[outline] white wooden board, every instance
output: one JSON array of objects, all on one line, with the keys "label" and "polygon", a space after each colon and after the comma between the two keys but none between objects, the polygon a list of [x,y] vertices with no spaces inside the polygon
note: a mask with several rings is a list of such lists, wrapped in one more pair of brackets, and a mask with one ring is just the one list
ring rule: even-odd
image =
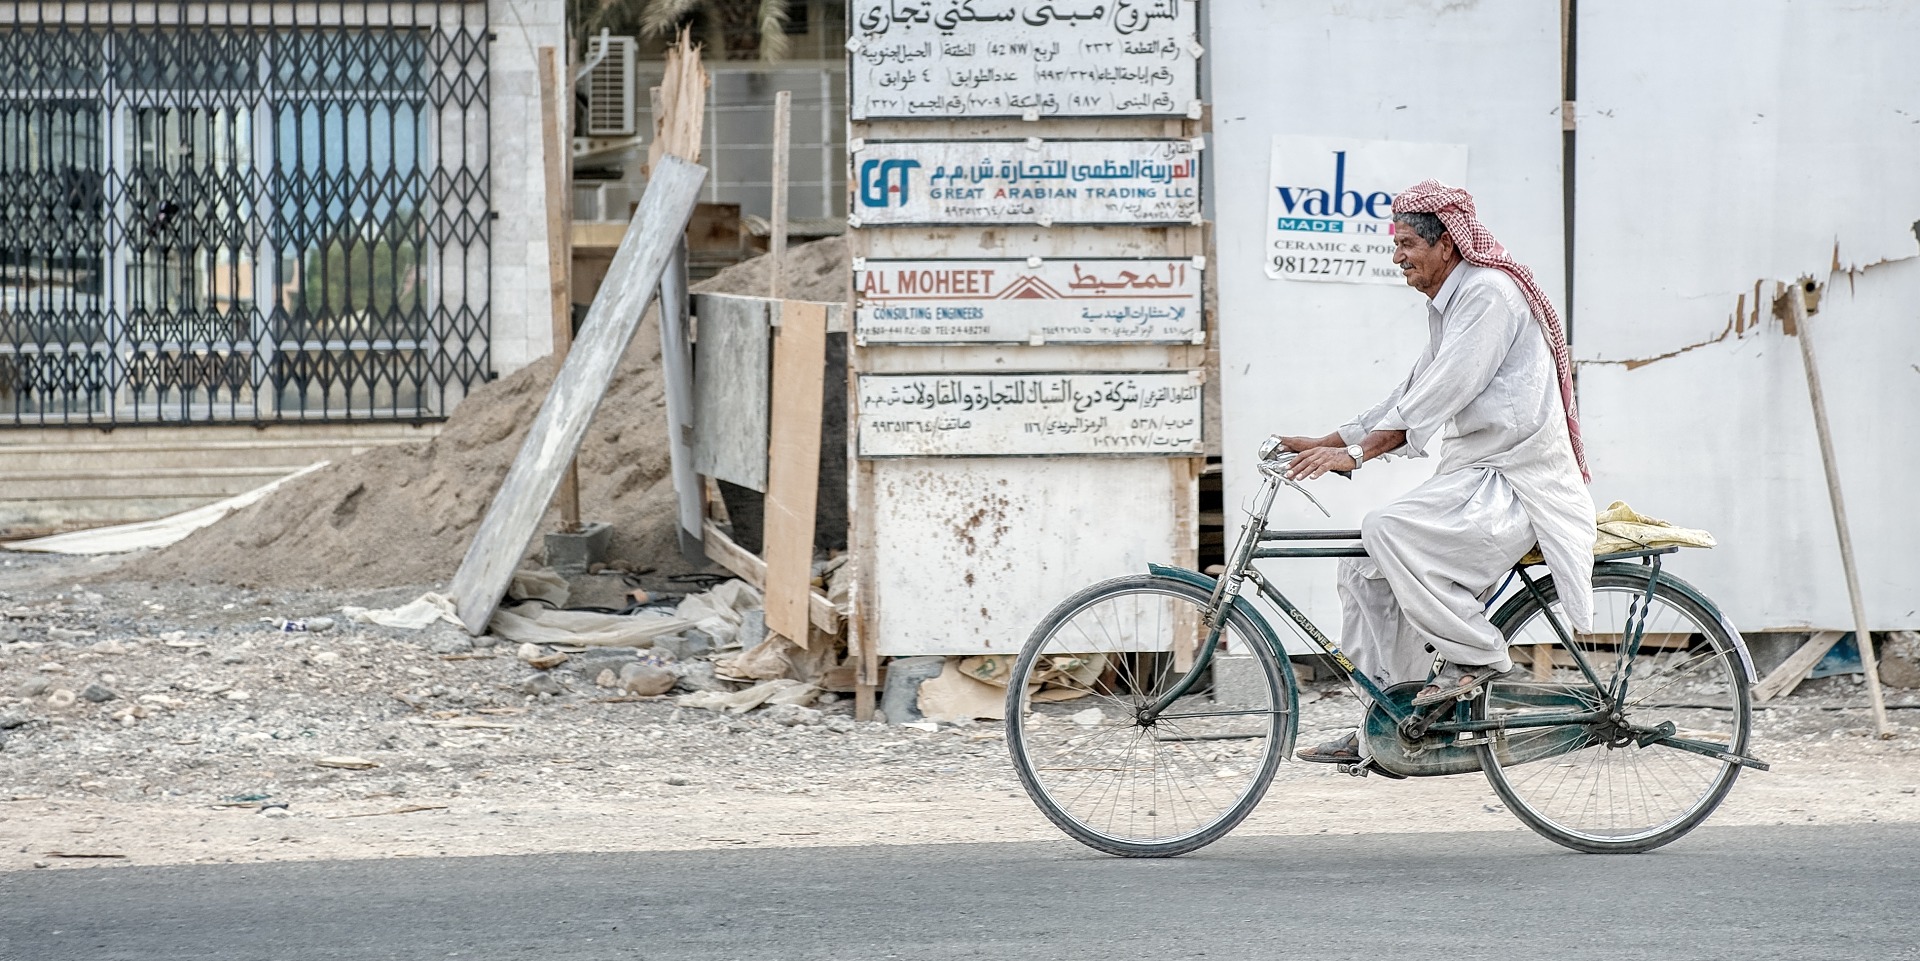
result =
[{"label": "white wooden board", "polygon": [[1148,563],[1174,559],[1173,525],[1149,520],[1172,517],[1177,503],[1191,493],[1176,486],[1174,464],[1163,460],[1016,459],[883,461],[872,464],[872,513],[887,522],[863,561],[872,563],[871,596],[861,598],[882,655],[1015,653],[1045,613],[1071,593],[1107,577],[1144,572]]},{"label": "white wooden board", "polygon": [[858,455],[863,458],[964,456],[993,457],[1075,454],[1177,456],[1202,455],[1202,379],[1200,371],[1103,372],[1055,371],[1017,374],[955,373],[863,374],[857,379]]},{"label": "white wooden board", "polygon": [[1191,223],[1201,214],[1200,164],[1193,140],[1035,140],[914,141],[867,142],[850,145],[855,173],[852,222],[856,227],[899,224],[1122,224]]},{"label": "white wooden board", "polygon": [[[1222,3],[1209,6],[1209,52],[1216,127],[1210,149],[1217,249],[1209,268],[1217,272],[1228,531],[1237,530],[1238,512],[1258,485],[1253,455],[1268,433],[1324,434],[1379,400],[1405,375],[1426,339],[1426,301],[1412,289],[1384,284],[1305,283],[1267,277],[1267,199],[1271,184],[1273,136],[1288,135],[1466,145],[1470,158],[1465,184],[1476,194],[1481,218],[1517,258],[1529,265],[1556,302],[1564,289],[1562,223],[1558,4],[1437,4],[1423,0],[1379,0],[1357,5],[1296,5],[1280,16],[1271,5]],[[1294,527],[1358,527],[1361,517],[1431,475],[1432,460],[1371,463],[1352,481],[1327,478],[1312,487],[1336,515],[1329,521],[1291,492],[1282,492],[1272,521]],[[1332,561],[1265,561],[1261,567],[1332,636],[1341,623]],[[1473,51],[1472,56],[1449,56],[1438,74],[1362,67],[1380,51]],[[1446,152],[1435,152],[1430,175],[1447,176]]]},{"label": "white wooden board", "polygon": [[861,344],[1042,343],[1189,343],[1202,341],[1201,271],[1192,259],[1147,260],[1078,258],[1069,260],[869,260],[856,265],[855,288],[859,296],[855,332]]},{"label": "white wooden board", "polygon": [[1807,275],[1829,286],[1812,321],[1868,617],[1874,630],[1920,628],[1919,579],[1920,512],[1914,511],[1911,479],[1920,465],[1920,337],[1920,258],[1913,225],[1920,217],[1920,186],[1912,160],[1920,151],[1914,92],[1920,89],[1920,62],[1911,55],[1920,9],[1908,4],[1667,4],[1629,0],[1580,6],[1575,351],[1596,502],[1620,498],[1657,517],[1715,532],[1722,547],[1675,558],[1674,570],[1716,599],[1741,629],[1853,629],[1798,350],[1770,313],[1774,284]]},{"label": "white wooden board", "polygon": [[1061,0],[1054,2],[975,3],[902,0],[871,0],[853,5],[850,80],[852,118],[1013,117],[1186,115],[1197,107],[1198,94],[1197,0]]}]

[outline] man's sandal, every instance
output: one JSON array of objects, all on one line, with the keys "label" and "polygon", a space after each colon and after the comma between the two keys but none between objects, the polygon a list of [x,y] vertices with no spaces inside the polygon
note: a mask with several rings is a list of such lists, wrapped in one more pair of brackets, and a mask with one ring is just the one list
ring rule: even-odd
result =
[{"label": "man's sandal", "polygon": [[1448,663],[1443,666],[1430,683],[1419,691],[1410,703],[1414,707],[1425,707],[1462,697],[1473,693],[1491,681],[1511,673],[1513,669],[1511,663],[1503,669],[1493,665],[1455,665]]},{"label": "man's sandal", "polygon": [[1296,759],[1306,762],[1342,764],[1358,764],[1361,760],[1357,731],[1309,748],[1302,749],[1296,752]]}]

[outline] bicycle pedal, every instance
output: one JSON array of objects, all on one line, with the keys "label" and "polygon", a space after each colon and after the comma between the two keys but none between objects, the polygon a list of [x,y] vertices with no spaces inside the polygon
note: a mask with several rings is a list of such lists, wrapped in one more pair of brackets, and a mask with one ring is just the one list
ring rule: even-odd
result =
[{"label": "bicycle pedal", "polygon": [[1364,761],[1357,763],[1341,763],[1336,766],[1336,771],[1355,777],[1367,777],[1370,773],[1370,764]]}]

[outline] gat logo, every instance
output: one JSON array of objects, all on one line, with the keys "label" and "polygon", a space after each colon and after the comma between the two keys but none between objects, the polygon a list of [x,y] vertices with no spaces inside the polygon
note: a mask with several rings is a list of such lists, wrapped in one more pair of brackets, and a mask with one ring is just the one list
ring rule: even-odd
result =
[{"label": "gat logo", "polygon": [[886,207],[890,205],[890,195],[897,193],[900,205],[905,206],[909,201],[909,172],[923,165],[918,161],[898,159],[881,160],[869,159],[861,164],[859,174],[859,199],[863,207]]},{"label": "gat logo", "polygon": [[[1383,220],[1391,216],[1392,195],[1381,190],[1365,194],[1348,188],[1345,179],[1346,151],[1334,151],[1335,168],[1332,188],[1275,186],[1284,212],[1278,229],[1330,230],[1328,225],[1308,226],[1314,222],[1296,219],[1302,216],[1314,218],[1357,218],[1364,217]],[[1340,232],[1340,225],[1334,224],[1329,232]]]}]

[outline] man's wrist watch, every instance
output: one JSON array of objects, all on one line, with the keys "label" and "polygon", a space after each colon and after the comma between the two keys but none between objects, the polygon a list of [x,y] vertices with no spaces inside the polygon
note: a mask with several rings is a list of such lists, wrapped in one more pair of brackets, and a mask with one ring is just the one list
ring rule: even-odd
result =
[{"label": "man's wrist watch", "polygon": [[1345,448],[1345,452],[1351,457],[1354,462],[1354,469],[1357,470],[1363,462],[1364,457],[1364,453],[1362,449],[1358,444],[1353,445],[1349,445]]}]

